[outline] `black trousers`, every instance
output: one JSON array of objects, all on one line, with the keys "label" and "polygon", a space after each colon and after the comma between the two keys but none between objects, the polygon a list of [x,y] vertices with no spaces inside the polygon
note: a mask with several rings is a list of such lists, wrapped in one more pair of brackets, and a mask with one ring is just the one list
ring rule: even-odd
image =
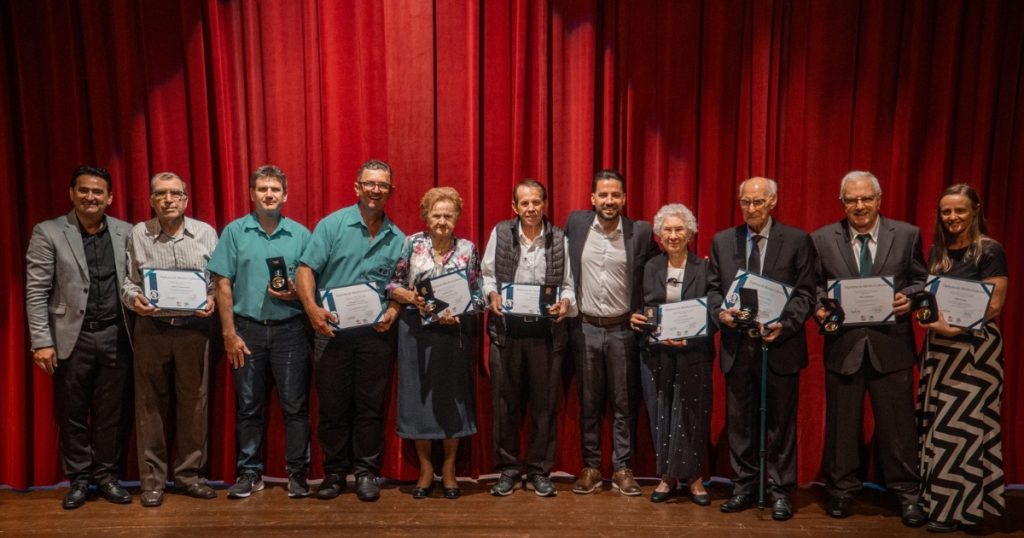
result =
[{"label": "black trousers", "polygon": [[[734,495],[753,495],[757,493],[760,440],[760,403],[762,351],[758,340],[743,337],[733,367],[726,376],[727,428],[731,464],[736,476],[734,480]],[[796,419],[798,406],[799,374],[777,375],[769,366],[767,370],[766,427],[766,471],[770,486],[768,492],[772,498],[790,497],[796,485],[797,473]]]},{"label": "black trousers", "polygon": [[[493,440],[497,469],[504,474],[519,476],[524,467],[528,476],[549,474],[553,466],[557,434],[557,410],[562,368],[566,349],[565,326],[565,321],[554,330],[561,332],[561,338],[552,338],[551,329],[546,330],[547,336],[522,336],[506,335],[502,347],[492,342],[490,348],[489,365],[492,393],[494,435]],[[519,429],[528,404],[530,417],[528,447],[525,460],[520,457]],[[538,322],[547,328],[551,322],[543,320]]]},{"label": "black trousers", "polygon": [[324,472],[345,475],[350,471],[357,475],[367,473],[378,474],[384,445],[384,412],[390,387],[393,361],[393,332],[378,333],[370,327],[362,327],[338,332],[332,339],[317,335],[315,341],[314,374],[319,401],[318,424],[318,439],[324,454]]},{"label": "black trousers", "polygon": [[119,323],[94,332],[82,330],[71,354],[67,359],[59,361],[55,374],[55,379],[62,460],[65,475],[72,480],[91,477],[94,482],[102,484],[119,479],[121,450],[125,440],[124,434],[126,418],[123,403],[128,396],[131,352],[126,329]]}]

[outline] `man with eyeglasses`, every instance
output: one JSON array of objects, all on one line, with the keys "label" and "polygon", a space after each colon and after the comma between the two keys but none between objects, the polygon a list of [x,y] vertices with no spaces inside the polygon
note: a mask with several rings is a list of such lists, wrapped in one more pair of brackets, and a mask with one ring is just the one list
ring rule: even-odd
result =
[{"label": "man with eyeglasses", "polygon": [[324,477],[316,496],[324,500],[336,498],[345,489],[347,473],[352,472],[356,479],[356,497],[362,501],[376,501],[380,495],[378,477],[384,441],[384,411],[390,383],[393,359],[393,334],[390,329],[397,312],[397,308],[388,308],[376,324],[335,331],[330,322],[338,321],[321,304],[319,291],[365,283],[375,286],[382,297],[404,245],[405,236],[384,213],[384,206],[393,191],[391,167],[383,161],[369,160],[359,168],[354,186],[358,201],[354,205],[335,211],[318,223],[302,256],[296,274],[298,296],[316,334],[314,342],[314,374],[319,400],[318,438],[324,454]]},{"label": "man with eyeglasses", "polygon": [[[825,511],[833,518],[844,518],[850,514],[853,499],[863,486],[859,477],[864,393],[870,393],[881,470],[888,488],[896,493],[902,505],[901,518],[904,525],[914,527],[924,525],[926,517],[919,503],[920,482],[914,400],[913,367],[916,355],[914,336],[909,314],[911,306],[908,296],[922,289],[927,276],[919,230],[916,226],[879,216],[882,190],[877,179],[871,172],[851,171],[842,179],[839,197],[846,215],[845,219],[821,228],[811,234],[818,254],[817,295],[824,298],[827,281],[833,279],[884,276],[892,279],[895,292],[892,306],[895,322],[891,324],[844,326],[835,334],[825,336],[824,356],[826,373],[826,432],[823,467],[830,499]],[[819,307],[815,315],[822,321],[830,313]]]},{"label": "man with eyeglasses", "polygon": [[[804,324],[813,307],[815,254],[809,235],[803,231],[783,224],[771,215],[778,201],[776,182],[768,178],[754,177],[741,182],[738,191],[740,209],[745,223],[719,232],[713,237],[708,276],[708,304],[711,317],[721,328],[720,365],[726,380],[727,432],[731,463],[735,476],[732,497],[720,506],[721,512],[734,513],[752,507],[757,500],[759,460],[759,395],[761,388],[762,340],[768,349],[766,430],[767,476],[771,481],[768,493],[772,502],[772,519],[779,521],[789,520],[793,514],[792,496],[797,480],[796,418],[797,414],[800,370],[807,366],[807,350]],[[737,305],[727,309],[723,302],[740,269],[793,287],[792,293],[778,320],[758,328],[753,334],[736,323]]]},{"label": "man with eyeglasses", "polygon": [[310,493],[307,478],[309,459],[308,373],[309,365],[306,318],[297,297],[293,280],[298,261],[311,234],[305,226],[282,215],[282,206],[287,200],[287,177],[281,169],[271,164],[256,169],[248,180],[250,197],[254,207],[251,213],[230,223],[224,230],[208,266],[215,283],[225,350],[232,369],[236,398],[237,482],[228,489],[228,498],[245,498],[263,489],[264,463],[260,453],[263,444],[264,420],[269,374],[273,376],[284,417],[286,468],[288,475],[287,495],[291,498],[307,497]]},{"label": "man with eyeglasses", "polygon": [[[212,226],[184,215],[188,200],[187,186],[182,178],[170,171],[153,175],[150,182],[150,202],[157,217],[135,225],[130,234],[127,253],[128,271],[121,290],[121,301],[139,316],[134,328],[135,356],[134,364],[137,444],[143,507],[161,506],[168,475],[168,445],[165,435],[172,389],[176,406],[175,459],[172,471],[176,489],[191,497],[209,499],[217,497],[202,475],[207,463],[209,441],[208,420],[209,342],[210,321],[215,309],[214,290],[207,271],[207,264],[217,244],[217,235]],[[206,300],[194,310],[157,308],[143,291],[144,274],[153,275],[147,270],[171,270],[201,272],[208,283]]]}]

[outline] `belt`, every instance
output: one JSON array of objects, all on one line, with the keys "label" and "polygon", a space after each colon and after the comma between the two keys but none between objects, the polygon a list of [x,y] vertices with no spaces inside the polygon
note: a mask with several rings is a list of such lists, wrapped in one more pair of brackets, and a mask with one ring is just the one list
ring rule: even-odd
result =
[{"label": "belt", "polygon": [[605,317],[591,316],[586,314],[580,313],[580,316],[583,321],[589,324],[603,327],[623,324],[629,321],[631,314],[627,312],[621,315],[610,317]]},{"label": "belt", "polygon": [[278,320],[269,319],[267,320],[259,320],[246,316],[236,314],[237,317],[242,319],[247,322],[256,324],[264,326],[278,326],[286,324],[291,322],[300,316],[296,315],[289,318]]},{"label": "belt", "polygon": [[107,328],[120,322],[120,318],[113,318],[115,319],[97,321],[85,320],[82,325],[82,331],[91,332],[99,331]]},{"label": "belt", "polygon": [[193,327],[198,326],[206,322],[206,318],[201,318],[194,316],[178,316],[168,317],[150,317],[155,322],[164,325],[175,327]]}]

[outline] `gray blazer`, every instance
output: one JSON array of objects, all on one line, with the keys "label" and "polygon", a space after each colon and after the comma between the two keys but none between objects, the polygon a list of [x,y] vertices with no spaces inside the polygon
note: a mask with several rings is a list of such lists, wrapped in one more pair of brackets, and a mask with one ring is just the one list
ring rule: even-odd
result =
[{"label": "gray blazer", "polygon": [[[69,358],[79,337],[88,298],[89,276],[87,262],[77,217],[73,210],[66,215],[39,223],[34,227],[26,255],[26,280],[25,303],[32,350],[55,346],[58,359]],[[128,223],[107,215],[106,221],[111,237],[118,282],[124,281],[127,242],[132,226]]]}]

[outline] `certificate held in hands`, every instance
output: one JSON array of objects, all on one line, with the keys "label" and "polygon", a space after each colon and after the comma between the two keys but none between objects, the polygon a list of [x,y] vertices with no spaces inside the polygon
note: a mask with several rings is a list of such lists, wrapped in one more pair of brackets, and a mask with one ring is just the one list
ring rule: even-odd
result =
[{"label": "certificate held in hands", "polygon": [[208,298],[208,283],[204,272],[187,270],[144,269],[142,274],[143,292],[151,305],[162,310],[173,310],[196,311],[204,310],[207,306]]},{"label": "certificate held in hands", "polygon": [[506,314],[524,316],[534,316],[551,317],[551,309],[559,300],[559,290],[557,286],[547,285],[517,284],[507,284],[500,287],[500,293],[502,300],[502,312]]},{"label": "certificate held in hands", "polygon": [[[781,318],[784,308],[788,302],[793,290],[792,286],[769,279],[759,275],[739,270],[724,298],[724,305],[726,309],[737,307],[743,309],[746,305],[742,299],[742,290],[756,290],[756,307],[752,317],[754,322],[766,325],[774,322]],[[743,322],[751,320],[738,319],[737,321]]]},{"label": "certificate held in hands", "polygon": [[472,299],[466,270],[463,269],[422,281],[416,287],[417,293],[425,298],[426,304],[424,309],[428,312],[421,317],[423,326],[438,322],[446,312],[453,316],[457,316],[466,313],[472,304]]},{"label": "certificate held in hands", "polygon": [[384,309],[380,293],[373,283],[362,283],[325,290],[321,290],[321,305],[334,316],[337,321],[328,323],[336,330],[340,330],[370,325],[379,321]]},{"label": "certificate held in hands", "polygon": [[827,296],[839,303],[845,315],[844,326],[892,324],[896,321],[892,305],[895,294],[894,282],[892,277],[872,277],[828,280]]},{"label": "certificate held in hands", "polygon": [[981,329],[985,322],[989,304],[995,287],[992,283],[957,278],[931,275],[925,285],[925,289],[935,296],[935,302],[945,318],[948,324],[961,328],[977,330]]},{"label": "certificate held in hands", "polygon": [[648,323],[654,322],[656,326],[650,337],[657,343],[672,340],[686,340],[708,336],[708,316],[707,299],[704,297],[659,305],[654,312],[649,311],[650,307],[645,307],[645,313],[654,313],[654,319],[648,316]]}]

